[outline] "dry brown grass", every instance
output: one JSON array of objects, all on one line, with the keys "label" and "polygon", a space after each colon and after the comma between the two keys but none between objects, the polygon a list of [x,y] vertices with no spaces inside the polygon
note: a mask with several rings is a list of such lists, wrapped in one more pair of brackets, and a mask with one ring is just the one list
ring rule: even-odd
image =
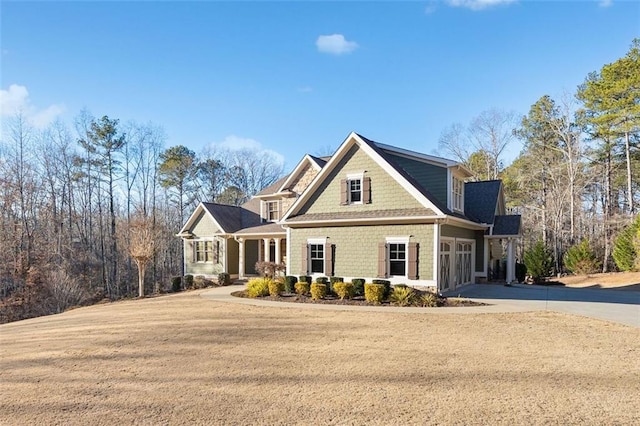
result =
[{"label": "dry brown grass", "polygon": [[600,288],[621,290],[634,291],[640,291],[640,272],[620,272],[618,273],[603,273],[584,275],[573,275],[560,278],[556,280],[568,287],[587,288]]},{"label": "dry brown grass", "polygon": [[640,330],[602,321],[553,313],[440,315],[367,312],[342,312],[243,306],[205,300],[192,293],[78,309],[59,315],[0,325],[0,424],[18,424],[424,424],[640,424]]}]

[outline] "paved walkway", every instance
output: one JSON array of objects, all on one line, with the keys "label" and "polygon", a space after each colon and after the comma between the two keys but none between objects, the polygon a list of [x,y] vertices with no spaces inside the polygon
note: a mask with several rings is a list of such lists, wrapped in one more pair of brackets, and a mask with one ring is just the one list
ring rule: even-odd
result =
[{"label": "paved walkway", "polygon": [[201,296],[208,299],[244,305],[339,311],[395,312],[417,314],[450,314],[499,313],[541,311],[547,310],[579,315],[616,322],[640,328],[640,292],[626,291],[585,289],[523,285],[509,287],[487,284],[478,285],[474,284],[465,287],[447,296],[459,296],[489,304],[485,306],[463,307],[426,308],[413,307],[363,306],[281,302],[275,301],[231,297],[232,292],[244,289],[242,285],[219,287],[203,292]]}]

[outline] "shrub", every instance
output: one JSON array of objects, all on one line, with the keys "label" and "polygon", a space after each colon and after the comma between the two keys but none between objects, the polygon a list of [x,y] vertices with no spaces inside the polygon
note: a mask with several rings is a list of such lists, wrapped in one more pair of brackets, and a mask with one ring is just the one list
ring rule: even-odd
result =
[{"label": "shrub", "polygon": [[269,278],[273,278],[281,272],[285,271],[286,267],[285,263],[280,263],[260,261],[255,264],[256,271],[262,276]]},{"label": "shrub", "polygon": [[600,265],[596,256],[591,248],[588,240],[584,239],[582,242],[569,248],[565,254],[564,259],[565,267],[571,272],[575,274],[588,274],[596,272]]},{"label": "shrub", "polygon": [[204,288],[206,285],[206,280],[204,276],[202,275],[198,275],[194,277],[193,282],[193,288],[197,289]]},{"label": "shrub", "polygon": [[423,294],[420,298],[420,305],[424,307],[435,307],[438,305],[438,301],[437,297],[434,293],[428,292]]},{"label": "shrub", "polygon": [[310,289],[310,284],[307,282],[302,282],[302,281],[294,284],[295,292],[300,295],[305,295],[309,293]]},{"label": "shrub", "polygon": [[284,280],[284,291],[287,293],[293,293],[294,291],[294,287],[298,280],[297,277],[293,276],[286,276]]},{"label": "shrub", "polygon": [[338,282],[344,282],[344,278],[343,277],[339,277],[333,276],[329,278],[331,284],[334,284]]},{"label": "shrub", "polygon": [[184,286],[185,289],[189,289],[193,288],[194,282],[194,276],[190,274],[186,275],[185,275],[183,280]]},{"label": "shrub", "polygon": [[638,216],[635,221],[626,227],[620,232],[615,240],[612,255],[617,267],[622,271],[632,271],[640,269],[640,265],[638,261],[638,255],[640,251],[640,216]]},{"label": "shrub", "polygon": [[531,249],[525,252],[524,257],[524,261],[528,271],[535,283],[539,283],[546,277],[550,275],[552,269],[553,263],[552,257],[550,252],[541,240],[538,240]]},{"label": "shrub", "polygon": [[299,277],[299,282],[309,283],[311,282],[311,278],[310,276],[302,275],[300,276]]},{"label": "shrub", "polygon": [[172,277],[171,284],[172,293],[173,292],[177,292],[181,291],[182,281],[182,277],[178,276],[174,276],[176,277]]},{"label": "shrub", "polygon": [[391,288],[390,281],[386,280],[379,279],[375,279],[371,281],[374,284],[379,284],[384,285],[385,289],[384,296],[385,298],[388,297],[391,291]]},{"label": "shrub", "polygon": [[394,286],[393,290],[390,295],[389,299],[392,304],[398,306],[410,306],[414,303],[416,295],[415,294],[414,289],[405,285],[398,285]]},{"label": "shrub", "polygon": [[321,283],[316,283],[318,282],[311,284],[311,296],[313,300],[325,299],[327,292],[327,284]]},{"label": "shrub", "polygon": [[252,298],[268,296],[269,292],[269,283],[273,281],[268,278],[263,277],[261,278],[255,278],[250,280],[247,284],[247,295]]},{"label": "shrub", "polygon": [[385,289],[385,284],[379,284],[371,283],[373,284],[366,283],[364,286],[365,300],[370,303],[375,304],[381,304],[384,299]]},{"label": "shrub", "polygon": [[221,285],[226,286],[231,284],[231,279],[230,274],[224,272],[219,274],[218,275],[218,284]]},{"label": "shrub", "polygon": [[270,296],[279,296],[284,290],[285,286],[283,281],[277,280],[271,280],[268,285],[268,288]]},{"label": "shrub", "polygon": [[355,288],[353,283],[347,282],[335,282],[333,285],[333,289],[335,293],[339,296],[341,300],[350,299],[354,296],[355,292]]},{"label": "shrub", "polygon": [[519,263],[517,262],[515,266],[515,275],[518,282],[521,283],[525,281],[526,276],[527,272],[527,268],[525,264],[523,263]]},{"label": "shrub", "polygon": [[364,289],[365,279],[359,278],[351,279],[354,286],[354,291],[355,295],[359,295],[360,296],[364,295]]},{"label": "shrub", "polygon": [[329,282],[329,278],[325,276],[321,276],[316,278],[315,282],[321,284],[328,284]]}]

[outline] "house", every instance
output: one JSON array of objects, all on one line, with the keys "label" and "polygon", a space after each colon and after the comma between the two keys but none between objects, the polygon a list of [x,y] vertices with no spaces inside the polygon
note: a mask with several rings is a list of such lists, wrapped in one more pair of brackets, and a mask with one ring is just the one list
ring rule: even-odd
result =
[{"label": "house", "polygon": [[259,260],[286,263],[286,254],[287,242],[285,229],[278,223],[285,211],[288,210],[326,163],[326,159],[305,155],[291,173],[263,190],[241,206],[235,206],[202,202],[196,208],[177,235],[183,239],[184,265],[184,274],[201,275],[212,277],[222,272],[226,272],[236,279],[256,274],[255,265]]},{"label": "house", "polygon": [[[386,279],[392,283],[431,288],[438,291],[450,291],[467,284],[497,277],[498,271],[504,271],[507,283],[515,279],[514,241],[520,236],[520,216],[506,214],[502,183],[498,181],[466,182],[473,175],[462,165],[453,161],[375,142],[352,132],[330,158],[305,157],[290,175],[258,194],[244,206],[234,207],[201,203],[179,234],[185,241],[185,273],[203,273],[224,270],[241,277],[255,273],[253,265],[257,259],[285,262],[288,275],[337,276],[345,278]],[[209,258],[207,247],[214,250]]]}]

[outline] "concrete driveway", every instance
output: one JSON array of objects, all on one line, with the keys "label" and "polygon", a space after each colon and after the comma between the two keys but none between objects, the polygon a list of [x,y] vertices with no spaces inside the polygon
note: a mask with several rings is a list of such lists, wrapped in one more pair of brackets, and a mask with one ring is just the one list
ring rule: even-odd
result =
[{"label": "concrete driveway", "polygon": [[612,289],[600,289],[574,288],[558,286],[515,285],[511,287],[489,284],[474,284],[446,294],[448,296],[460,296],[495,305],[518,307],[533,310],[547,310],[579,315],[612,321],[640,328],[640,291],[624,291]]}]

